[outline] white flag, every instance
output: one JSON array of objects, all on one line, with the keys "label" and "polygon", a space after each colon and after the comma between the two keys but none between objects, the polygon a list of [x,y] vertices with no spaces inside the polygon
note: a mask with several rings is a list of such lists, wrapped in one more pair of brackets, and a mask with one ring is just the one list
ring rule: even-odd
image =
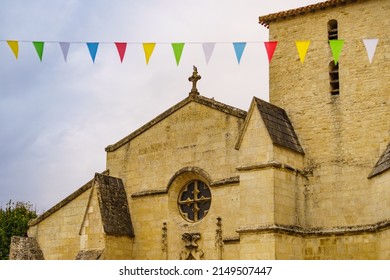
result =
[{"label": "white flag", "polygon": [[367,53],[370,63],[371,63],[375,53],[377,44],[378,43],[378,39],[363,39],[363,40]]},{"label": "white flag", "polygon": [[208,64],[214,49],[215,45],[215,43],[203,43],[202,45],[205,56],[206,62],[206,64]]}]

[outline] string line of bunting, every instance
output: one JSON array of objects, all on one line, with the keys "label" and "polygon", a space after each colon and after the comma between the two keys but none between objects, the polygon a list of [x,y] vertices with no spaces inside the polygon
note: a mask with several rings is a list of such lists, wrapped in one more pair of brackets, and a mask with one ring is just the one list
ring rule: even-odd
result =
[{"label": "string line of bunting", "polygon": [[[184,49],[185,44],[202,44],[203,51],[205,56],[206,64],[208,64],[212,55],[216,44],[223,44],[221,43],[190,43],[179,42],[175,43],[170,43],[172,47],[173,53],[178,66]],[[166,43],[154,43],[156,42],[145,43],[109,42],[115,44],[119,55],[120,61],[123,62],[128,44],[138,44],[142,45],[144,52],[147,66],[157,44],[168,44]],[[45,43],[58,43],[61,49],[65,61],[66,63],[70,46],[69,45],[79,43],[86,44],[93,63],[95,62],[98,49],[100,43],[109,43],[107,42],[60,42],[48,41]],[[45,42],[41,41],[26,41],[4,40],[0,40],[7,43],[12,51],[16,59],[18,59],[19,49],[19,42],[25,42],[32,43],[41,62],[42,61]],[[331,49],[335,64],[337,64],[344,44],[344,40],[328,40]],[[370,64],[372,62],[379,39],[362,39],[367,52],[368,57]],[[295,41],[296,48],[301,62],[304,63],[305,58],[310,46],[311,40],[307,40],[305,41]],[[246,46],[248,42],[231,42],[232,45],[239,65]],[[278,41],[269,41],[267,42],[254,42],[257,43],[263,43],[270,63],[277,47]]]}]

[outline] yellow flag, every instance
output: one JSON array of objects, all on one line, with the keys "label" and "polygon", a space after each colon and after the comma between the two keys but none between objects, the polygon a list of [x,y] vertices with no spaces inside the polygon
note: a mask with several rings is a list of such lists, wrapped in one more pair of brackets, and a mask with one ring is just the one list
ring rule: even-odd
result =
[{"label": "yellow flag", "polygon": [[301,62],[304,63],[304,60],[310,44],[310,41],[296,41],[296,45],[299,55]]},{"label": "yellow flag", "polygon": [[156,43],[143,43],[143,47],[145,55],[146,63],[147,65],[149,62],[149,60],[152,54],[155,47]]},{"label": "yellow flag", "polygon": [[15,56],[16,59],[18,59],[18,52],[19,50],[18,41],[7,41],[7,42],[9,46],[13,52]]}]

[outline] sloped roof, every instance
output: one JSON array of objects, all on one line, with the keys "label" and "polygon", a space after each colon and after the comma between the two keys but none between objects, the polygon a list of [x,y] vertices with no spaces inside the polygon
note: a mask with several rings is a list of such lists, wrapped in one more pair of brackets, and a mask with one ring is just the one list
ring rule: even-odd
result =
[{"label": "sloped roof", "polygon": [[100,259],[101,256],[103,252],[103,249],[92,249],[88,250],[83,250],[79,251],[75,259],[76,260],[96,260]]},{"label": "sloped roof", "polygon": [[178,110],[191,102],[195,102],[234,116],[239,117],[237,118],[245,119],[247,112],[242,110],[222,103],[206,97],[200,95],[190,94],[188,97],[181,101],[141,127],[122,139],[117,142],[117,143],[107,146],[105,150],[108,152],[114,151],[131,140],[144,132],[163,120]]},{"label": "sloped roof", "polygon": [[293,150],[299,153],[304,154],[303,149],[300,144],[298,138],[290,121],[286,113],[283,109],[272,104],[255,97],[254,100],[260,113],[266,127],[273,143],[274,144]]},{"label": "sloped roof", "polygon": [[330,8],[339,6],[344,5],[348,3],[353,3],[358,1],[356,0],[328,0],[330,1],[326,1],[298,8],[279,12],[259,17],[259,23],[264,26],[268,28],[270,22],[287,18],[299,15],[302,15],[310,12],[314,12],[319,10],[323,10],[327,8]]},{"label": "sloped roof", "polygon": [[97,192],[99,205],[104,231],[106,234],[119,236],[124,235],[134,237],[134,231],[130,215],[128,204],[127,197],[122,180],[119,178],[109,176],[96,173],[95,175],[94,184],[97,188]]},{"label": "sloped roof", "polygon": [[[37,224],[51,215],[66,205],[84,192],[92,187],[93,181],[95,179],[92,179],[82,186],[65,198],[43,213],[43,214],[32,220],[28,223],[29,226],[33,226]],[[103,174],[107,174],[108,176],[109,171],[107,170],[103,172],[101,173]]]},{"label": "sloped roof", "polygon": [[385,171],[390,169],[390,142],[389,144],[383,153],[380,157],[378,161],[374,167],[371,173],[368,177],[369,178],[371,178],[384,172]]}]

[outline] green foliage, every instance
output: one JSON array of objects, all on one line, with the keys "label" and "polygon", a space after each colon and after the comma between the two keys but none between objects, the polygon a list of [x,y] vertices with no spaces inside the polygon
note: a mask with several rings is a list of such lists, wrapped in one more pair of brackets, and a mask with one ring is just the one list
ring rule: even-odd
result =
[{"label": "green foliage", "polygon": [[36,212],[32,209],[32,205],[28,203],[20,202],[15,202],[9,201],[7,204],[5,209],[0,209],[0,260],[8,259],[10,246],[11,236],[27,236],[28,225],[28,221],[32,219],[37,217]]}]

